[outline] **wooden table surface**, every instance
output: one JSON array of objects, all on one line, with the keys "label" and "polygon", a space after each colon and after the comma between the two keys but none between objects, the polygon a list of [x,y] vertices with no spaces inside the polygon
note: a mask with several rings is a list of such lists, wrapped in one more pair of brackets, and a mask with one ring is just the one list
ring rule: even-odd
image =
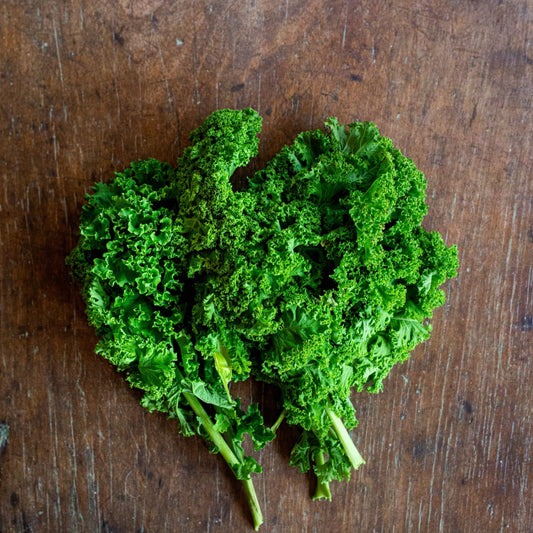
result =
[{"label": "wooden table surface", "polygon": [[[152,156],[173,163],[187,145],[189,132],[216,108],[255,107],[264,117],[260,154],[251,167],[258,168],[301,130],[321,127],[327,116],[338,116],[341,122],[372,120],[427,175],[429,213],[423,225],[442,232],[447,242],[459,245],[460,276],[446,285],[447,303],[435,313],[433,337],[390,374],[380,395],[353,394],[360,422],[352,437],[368,462],[346,483],[333,483],[333,503],[311,501],[312,479],[288,465],[288,453],[298,434],[284,424],[277,440],[257,455],[265,473],[255,482],[265,517],[264,532],[533,532],[532,472],[533,204],[533,2],[515,0],[455,1],[245,0],[233,2],[137,0],[3,0],[0,11],[0,532],[244,532],[252,530],[242,491],[221,458],[210,454],[199,439],[180,437],[174,422],[140,408],[138,394],[94,351],[96,336],[87,324],[78,286],[72,283],[63,260],[76,243],[80,209],[93,182],[107,179],[134,159]],[[268,422],[276,418],[275,390],[246,382],[236,389],[245,399],[261,401]]]}]

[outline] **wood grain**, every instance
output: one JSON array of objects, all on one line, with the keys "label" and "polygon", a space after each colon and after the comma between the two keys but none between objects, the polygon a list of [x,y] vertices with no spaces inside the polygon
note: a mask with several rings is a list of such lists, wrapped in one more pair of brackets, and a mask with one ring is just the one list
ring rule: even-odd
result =
[{"label": "wood grain", "polygon": [[[97,338],[87,324],[77,286],[71,283],[63,259],[76,243],[76,229],[84,195],[96,180],[106,180],[132,160],[150,156],[173,163],[187,145],[188,133],[216,108],[254,106],[264,117],[260,154],[250,168],[258,168],[301,130],[320,127],[329,115],[342,121],[373,120],[427,175],[429,214],[424,227],[438,230],[459,247],[461,266],[459,277],[446,285],[447,303],[435,313],[432,338],[389,376],[381,395],[354,394],[360,424],[353,437],[368,462],[347,483],[333,485],[333,502],[311,502],[312,479],[288,466],[288,454],[297,433],[283,425],[279,439],[257,455],[265,470],[257,485],[268,532],[533,532],[532,489],[533,182],[533,50],[533,4],[529,1],[388,1],[248,0],[241,2],[122,0],[115,2],[76,0],[3,1],[0,8],[0,423],[10,432],[0,443],[0,531],[15,532],[227,532],[252,530],[241,490],[219,457],[209,455],[201,441],[179,436],[173,422],[141,410],[137,395],[93,350]],[[275,389],[243,383],[236,392],[261,403],[268,421],[276,418]]]}]

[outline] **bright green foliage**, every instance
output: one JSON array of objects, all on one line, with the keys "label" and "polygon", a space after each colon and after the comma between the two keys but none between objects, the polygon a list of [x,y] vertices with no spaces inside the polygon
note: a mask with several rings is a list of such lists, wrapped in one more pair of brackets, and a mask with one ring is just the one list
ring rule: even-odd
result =
[{"label": "bright green foliage", "polygon": [[427,209],[425,202],[426,179],[371,123],[355,123],[346,128],[332,118],[326,123],[327,131],[304,132],[250,180],[249,188],[240,194],[241,203],[250,205],[248,227],[252,228],[241,248],[239,237],[225,253],[228,276],[216,278],[211,302],[241,336],[254,344],[254,377],[280,386],[286,420],[305,429],[290,461],[305,471],[319,458],[314,470],[322,482],[349,477],[351,468],[363,462],[355,449],[332,430],[332,416],[341,417],[349,429],[357,424],[350,398],[350,390],[377,392],[394,364],[404,361],[415,346],[429,337],[431,327],[426,321],[444,300],[444,292],[438,287],[457,272],[457,250],[445,246],[439,233],[427,233],[420,225]]},{"label": "bright green foliage", "polygon": [[184,435],[201,434],[225,457],[237,477],[243,480],[258,525],[257,501],[249,480],[251,472],[260,471],[257,463],[243,452],[241,441],[247,432],[258,449],[274,436],[265,426],[256,404],[245,413],[231,396],[230,382],[253,377],[279,386],[285,420],[303,430],[293,450],[290,462],[305,471],[312,468],[320,480],[316,496],[330,498],[328,481],[346,479],[363,461],[346,431],[358,424],[350,397],[352,391],[379,392],[392,366],[407,359],[411,351],[430,335],[432,310],[445,301],[441,285],[457,273],[456,247],[447,247],[438,233],[425,231],[420,225],[426,213],[424,175],[368,122],[341,126],[335,118],[327,120],[326,129],[301,133],[292,145],[284,147],[265,168],[250,178],[247,190],[232,191],[231,174],[256,154],[261,120],[255,111],[219,110],[190,135],[192,143],[174,168],[154,160],[134,163],[108,185],[97,184],[82,213],[80,242],[69,258],[75,276],[82,281],[89,319],[102,337],[97,350],[124,373],[132,385],[144,390],[143,406],[176,417]]},{"label": "bright green foliage", "polygon": [[249,475],[261,469],[254,459],[245,455],[241,444],[245,433],[249,433],[256,448],[262,447],[275,435],[265,428],[257,406],[251,405],[246,413],[241,410],[239,401],[231,399],[229,381],[248,377],[251,364],[241,342],[232,331],[220,327],[211,331],[195,326],[196,307],[209,308],[208,298],[200,288],[207,273],[218,260],[221,220],[225,220],[225,210],[232,197],[230,178],[235,169],[257,152],[260,119],[254,111],[246,110],[241,112],[219,111],[191,134],[192,146],[185,151],[176,168],[152,159],[133,163],[109,184],[96,184],[82,211],[79,244],[68,258],[74,277],[81,281],[89,321],[101,336],[96,351],[114,364],[132,385],[144,391],[141,404],[151,411],[157,410],[179,420],[180,429],[184,435],[200,434],[211,443],[212,451],[220,451],[238,478],[244,480],[257,527],[262,520]]}]

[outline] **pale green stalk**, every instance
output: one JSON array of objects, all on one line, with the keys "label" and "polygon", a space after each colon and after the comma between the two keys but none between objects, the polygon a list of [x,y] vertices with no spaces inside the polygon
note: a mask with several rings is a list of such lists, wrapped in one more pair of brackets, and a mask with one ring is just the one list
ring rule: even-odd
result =
[{"label": "pale green stalk", "polygon": [[335,431],[339,439],[352,466],[356,470],[365,462],[355,446],[347,430],[339,417],[329,409],[325,409],[332,423]]},{"label": "pale green stalk", "polygon": [[[321,481],[317,476],[317,485],[314,496],[313,495],[313,500],[323,499],[332,500],[329,484],[330,483]],[[315,463],[319,466],[325,465],[325,460],[323,452],[320,451],[315,454]]]},{"label": "pale green stalk", "polygon": [[[197,398],[193,394],[186,392],[182,392],[185,398],[195,413],[201,420],[204,427],[212,441],[228,464],[233,470],[233,466],[239,463],[239,461],[221,434],[215,428],[211,419]],[[254,528],[257,531],[259,527],[263,522],[263,517],[254,487],[250,476],[246,479],[242,480],[250,509],[253,518]]]}]

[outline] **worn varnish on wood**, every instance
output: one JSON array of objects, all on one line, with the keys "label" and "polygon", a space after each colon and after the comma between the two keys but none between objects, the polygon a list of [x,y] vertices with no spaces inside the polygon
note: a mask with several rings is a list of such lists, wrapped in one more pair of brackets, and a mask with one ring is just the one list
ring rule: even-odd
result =
[{"label": "worn varnish on wood", "polygon": [[[429,210],[424,227],[444,232],[448,243],[458,243],[461,265],[459,277],[447,285],[447,303],[435,313],[433,337],[387,379],[382,395],[354,394],[360,424],[353,437],[368,462],[346,484],[333,484],[333,502],[311,502],[310,478],[288,466],[288,453],[297,434],[283,425],[279,439],[257,455],[265,470],[257,485],[265,517],[264,532],[314,531],[532,532],[532,390],[533,184],[533,50],[533,3],[526,1],[451,2],[447,1],[280,1],[206,2],[39,0],[32,2],[3,2],[0,8],[0,421],[10,432],[0,445],[0,531],[225,532],[251,530],[241,489],[219,457],[209,455],[201,442],[179,436],[174,423],[139,407],[138,396],[107,363],[94,355],[95,335],[87,325],[78,288],[70,282],[63,258],[73,248],[83,196],[96,180],[106,180],[132,160],[151,156],[173,163],[186,146],[188,133],[216,108],[253,106],[264,116],[261,151],[252,168],[258,168],[302,129],[321,127],[327,116],[336,115],[340,121],[371,120],[427,174]],[[277,416],[273,390],[244,383],[238,392],[260,401],[269,422]]]}]

